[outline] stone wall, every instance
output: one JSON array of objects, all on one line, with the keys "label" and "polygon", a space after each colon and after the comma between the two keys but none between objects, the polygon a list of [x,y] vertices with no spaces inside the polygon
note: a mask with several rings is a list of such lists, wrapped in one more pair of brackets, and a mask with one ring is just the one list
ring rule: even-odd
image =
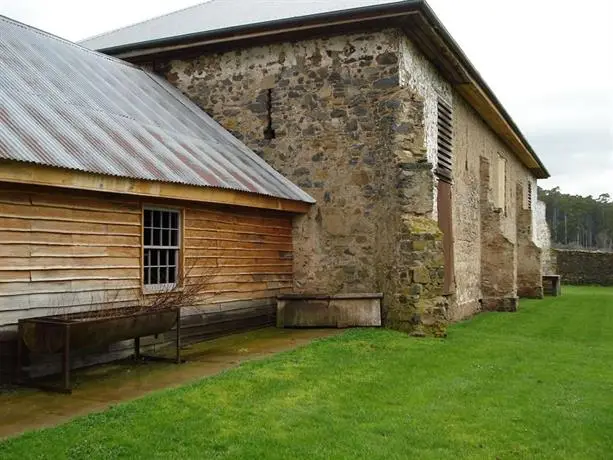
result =
[{"label": "stone wall", "polygon": [[[436,162],[437,138],[437,101],[439,97],[451,104],[453,109],[454,148],[453,195],[453,224],[455,275],[455,292],[448,312],[450,319],[455,320],[469,316],[481,310],[481,301],[485,295],[482,291],[482,257],[494,260],[502,255],[498,251],[496,237],[485,244],[475,244],[481,240],[481,218],[485,215],[486,226],[495,224],[496,232],[501,232],[503,245],[518,244],[518,236],[525,240],[521,242],[522,248],[531,248],[536,252],[532,244],[535,240],[533,217],[524,212],[529,210],[527,194],[519,195],[517,189],[518,184],[525,188],[530,184],[536,196],[536,180],[501,140],[438,72],[422,53],[404,36],[400,37],[400,82],[424,99],[425,145],[430,163]],[[494,193],[501,179],[496,173],[496,162],[500,156],[507,162],[505,204],[500,210],[496,209]],[[481,181],[480,160],[483,156],[491,166],[488,175],[488,184],[484,186]],[[514,256],[506,262],[510,270],[518,271],[516,251],[509,251]],[[480,187],[489,187],[489,204],[481,203]],[[518,221],[522,226],[531,225],[533,234],[529,234],[518,229]],[[488,248],[495,252],[489,255],[482,255],[482,248]],[[438,213],[435,206],[434,217]],[[523,217],[519,219],[520,209]]]},{"label": "stone wall", "polygon": [[[472,107],[453,91],[454,141],[454,173],[453,214],[456,291],[450,315],[453,320],[471,315],[483,308],[492,308],[492,298],[511,299],[502,303],[513,304],[523,280],[517,280],[519,246],[526,248],[531,247],[534,239],[532,234],[521,229],[533,224],[526,192],[528,182],[534,185],[535,179],[497,135],[490,129]],[[497,197],[500,181],[505,183],[504,206],[499,206]],[[503,177],[498,172],[497,163],[502,158],[507,163]],[[499,273],[492,270],[497,264],[501,265],[501,278],[497,280]],[[484,160],[487,165],[486,170],[482,170]],[[503,288],[500,282],[508,284]]]},{"label": "stone wall", "polygon": [[496,207],[492,202],[491,173],[489,158],[481,157],[480,164],[481,250],[481,276],[482,308],[487,311],[515,311],[517,307],[517,264],[516,245],[504,234],[502,223],[504,210]]},{"label": "stone wall", "polygon": [[594,285],[613,286],[613,253],[571,250],[560,250],[556,249],[552,251],[557,264],[557,274],[561,275],[562,283],[573,285]]},{"label": "stone wall", "polygon": [[[516,226],[517,232],[517,296],[524,298],[543,298],[543,291],[541,259],[542,251],[532,239],[534,234],[533,227],[533,213],[532,209],[524,204],[521,200],[517,200],[517,222]],[[523,185],[519,183],[517,185],[517,196],[524,196],[527,192]]]},{"label": "stone wall", "polygon": [[[298,220],[295,229],[295,291],[312,293],[383,292],[386,324],[403,329],[420,329],[422,325],[460,319],[480,311],[484,301],[488,308],[511,308],[502,304],[516,304],[518,281],[518,252],[530,250],[536,258],[534,225],[531,233],[524,231],[531,223],[526,196],[517,191],[531,183],[536,193],[535,179],[468,103],[464,101],[426,58],[399,30],[385,30],[249,48],[167,62],[165,76],[213,117],[272,165],[319,201],[310,214]],[[437,100],[440,96],[453,106],[454,142],[454,178],[452,202],[455,272],[455,292],[445,300],[440,296],[443,267],[441,234],[435,222],[437,182],[433,172],[437,143]],[[505,183],[504,204],[499,207],[496,196],[501,180]],[[502,157],[507,164],[503,175],[498,174],[497,162]]]},{"label": "stone wall", "polygon": [[433,217],[434,179],[424,142],[423,98],[399,84],[399,40],[396,31],[380,31],[265,46],[167,62],[166,77],[219,122],[283,174],[313,196],[318,202],[307,216],[297,219],[294,232],[294,287],[296,292],[326,294],[368,292],[384,292],[384,321],[393,327],[418,333],[429,330],[444,333],[446,302],[441,296],[443,265],[441,236]]},{"label": "stone wall", "polygon": [[[438,98],[441,97],[452,104],[453,100],[453,91],[451,85],[441,76],[433,65],[404,34],[399,34],[399,48],[400,52],[399,69],[400,86],[409,88],[424,100],[424,127],[425,147],[428,160],[434,167],[436,163],[438,130],[437,126],[438,108]],[[437,187],[435,182],[433,188],[434,203],[433,208],[433,218],[437,219]]]}]

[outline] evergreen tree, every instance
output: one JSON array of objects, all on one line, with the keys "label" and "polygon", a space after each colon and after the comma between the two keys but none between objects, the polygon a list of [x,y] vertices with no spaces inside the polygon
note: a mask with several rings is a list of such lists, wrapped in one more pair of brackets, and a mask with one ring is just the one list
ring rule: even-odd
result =
[{"label": "evergreen tree", "polygon": [[538,192],[539,199],[547,204],[547,221],[551,230],[553,247],[591,249],[609,251],[613,251],[613,201],[610,195],[606,193],[600,195],[596,198],[589,196],[571,195],[562,193],[558,186],[548,191],[539,187]]}]

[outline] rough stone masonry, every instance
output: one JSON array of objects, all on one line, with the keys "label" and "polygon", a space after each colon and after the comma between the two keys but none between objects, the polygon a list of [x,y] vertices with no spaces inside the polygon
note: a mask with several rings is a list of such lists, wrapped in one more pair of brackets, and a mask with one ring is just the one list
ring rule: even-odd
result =
[{"label": "rough stone masonry", "polygon": [[387,33],[369,33],[275,45],[167,63],[166,76],[231,132],[260,154],[266,161],[312,195],[319,202],[306,217],[298,219],[295,226],[295,291],[308,293],[384,292],[384,321],[392,327],[417,332],[444,332],[446,300],[441,296],[443,265],[441,234],[432,218],[434,178],[424,147],[423,101],[416,95],[399,86],[397,41]]},{"label": "rough stone masonry", "polygon": [[[513,184],[530,180],[528,172],[467,104],[460,99],[399,30],[381,30],[254,47],[159,62],[155,66],[178,88],[279,171],[318,200],[307,216],[296,219],[294,227],[294,292],[328,294],[370,292],[384,292],[384,320],[387,326],[417,334],[444,335],[446,322],[478,312],[483,296],[491,309],[508,309],[507,304],[517,305],[517,238],[525,235],[517,230],[515,205],[508,205],[509,214],[500,215],[492,208],[489,188],[496,188],[495,177],[482,184],[479,158],[489,162],[503,154],[508,161],[509,203],[521,202]],[[458,134],[454,154],[454,221],[457,293],[443,297],[444,260],[442,235],[437,224],[436,181],[433,171],[436,149],[436,98],[440,95],[450,100],[459,116],[454,115],[454,129]],[[505,269],[495,281],[490,270],[499,266]],[[504,263],[495,263],[495,257],[505,257]]]}]

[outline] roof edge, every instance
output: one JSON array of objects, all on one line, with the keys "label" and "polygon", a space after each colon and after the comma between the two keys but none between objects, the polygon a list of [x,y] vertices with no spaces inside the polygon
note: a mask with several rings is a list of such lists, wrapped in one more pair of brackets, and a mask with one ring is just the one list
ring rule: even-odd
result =
[{"label": "roof edge", "polygon": [[5,182],[26,185],[46,186],[69,189],[137,196],[148,198],[165,199],[246,207],[303,214],[308,212],[314,203],[240,191],[220,188],[154,181],[106,175],[52,166],[21,162],[16,160],[0,160],[0,182]]},{"label": "roof edge", "polygon": [[[399,0],[385,5],[375,5],[321,13],[292,18],[281,19],[239,26],[235,26],[211,31],[199,32],[170,37],[139,42],[122,45],[96,49],[99,52],[112,55],[119,55],[126,51],[140,49],[146,53],[147,49],[156,47],[167,46],[221,36],[235,36],[239,40],[241,34],[258,30],[273,30],[281,26],[287,27],[298,26],[308,23],[316,24],[321,22],[344,18],[348,16],[374,14],[393,11],[400,12],[406,12],[412,10],[416,10],[419,6],[424,4],[426,0]],[[78,44],[83,44],[88,41],[127,28],[123,27],[106,33],[80,40]],[[134,24],[138,25],[167,15],[163,15]],[[172,14],[183,10],[178,10],[170,14]]]},{"label": "roof edge", "polygon": [[0,14],[0,20],[5,21],[14,25],[43,36],[49,39],[58,41],[63,43],[64,45],[78,48],[85,52],[99,56],[101,59],[105,59],[125,66],[142,70],[137,66],[130,62],[120,58],[111,53],[105,53],[97,50],[93,50],[76,42],[70,41],[64,38],[36,27],[27,24],[9,17]]},{"label": "roof edge", "polygon": [[493,91],[485,81],[478,70],[474,66],[461,48],[426,1],[424,0],[421,5],[421,9],[426,18],[434,24],[437,31],[452,51],[454,56],[458,59],[463,66],[467,68],[470,75],[484,92],[518,136],[527,150],[534,159],[538,165],[538,171],[533,168],[529,168],[534,175],[540,179],[545,179],[550,177],[549,172],[540,159],[513,119],[504,107]]}]

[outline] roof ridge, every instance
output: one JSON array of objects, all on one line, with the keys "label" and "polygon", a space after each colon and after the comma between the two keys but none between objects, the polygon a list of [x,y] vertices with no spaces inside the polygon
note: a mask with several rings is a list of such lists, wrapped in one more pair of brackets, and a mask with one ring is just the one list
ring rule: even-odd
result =
[{"label": "roof ridge", "polygon": [[99,52],[78,44],[54,34],[42,30],[36,27],[29,25],[3,15],[0,15],[0,20],[29,31],[63,43],[63,44],[78,48],[83,51],[94,55],[100,58],[106,59],[106,60],[140,70],[144,70],[136,65],[124,60],[105,54]]},{"label": "roof ridge", "polygon": [[144,20],[124,26],[95,35],[91,36],[82,39],[77,43],[81,43],[109,35],[135,26],[140,25],[181,12],[194,8],[202,6],[204,4],[213,3],[219,0],[206,0],[190,6],[181,9],[172,11],[167,13],[152,17]]}]

